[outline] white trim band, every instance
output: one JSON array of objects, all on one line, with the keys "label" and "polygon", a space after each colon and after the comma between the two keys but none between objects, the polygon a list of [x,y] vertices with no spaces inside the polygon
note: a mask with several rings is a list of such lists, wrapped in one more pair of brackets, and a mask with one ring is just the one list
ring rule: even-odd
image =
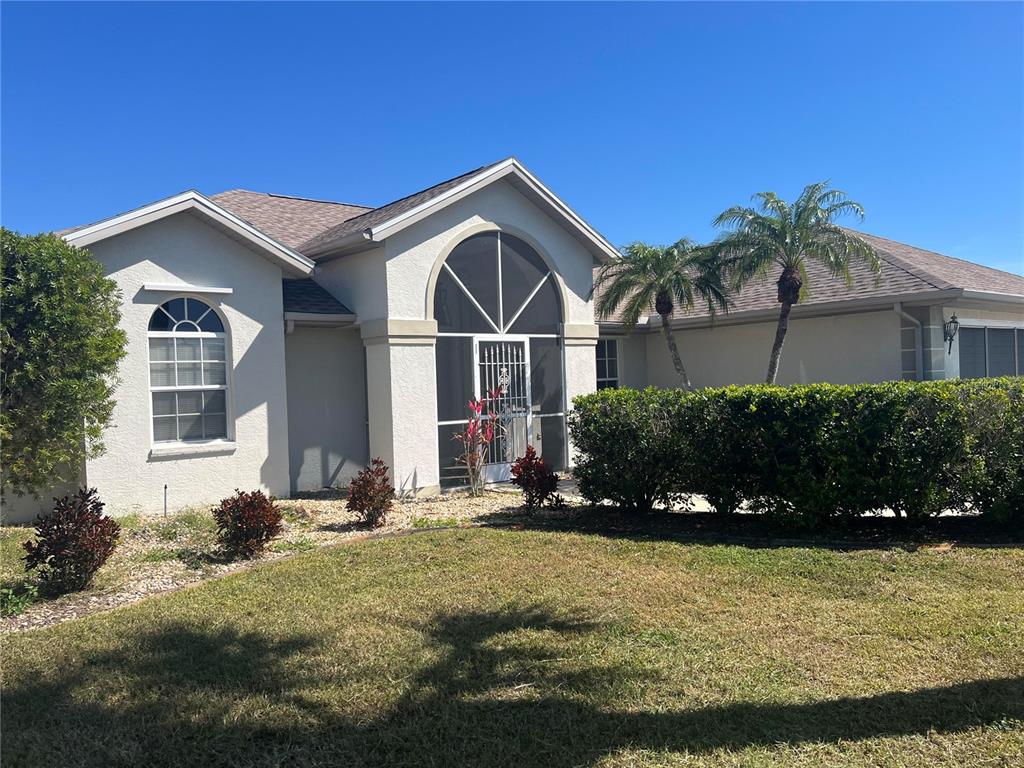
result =
[{"label": "white trim band", "polygon": [[183,284],[143,283],[143,289],[148,291],[161,292],[187,293],[208,294],[229,295],[233,293],[233,288],[202,286]]}]

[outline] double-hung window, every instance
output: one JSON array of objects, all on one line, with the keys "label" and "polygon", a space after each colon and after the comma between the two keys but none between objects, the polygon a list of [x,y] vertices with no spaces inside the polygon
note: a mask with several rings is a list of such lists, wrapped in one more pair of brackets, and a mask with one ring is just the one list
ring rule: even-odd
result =
[{"label": "double-hung window", "polygon": [[208,304],[193,298],[175,298],[159,306],[151,317],[148,332],[153,442],[158,443],[221,440],[228,438],[228,419],[227,337],[221,318]]},{"label": "double-hung window", "polygon": [[597,389],[619,388],[618,351],[617,340],[611,339],[603,339],[598,341],[596,350],[597,380]]}]

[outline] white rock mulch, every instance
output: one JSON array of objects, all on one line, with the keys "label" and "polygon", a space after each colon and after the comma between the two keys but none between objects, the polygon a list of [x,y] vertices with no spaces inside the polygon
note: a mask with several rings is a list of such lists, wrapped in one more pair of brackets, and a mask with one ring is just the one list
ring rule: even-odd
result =
[{"label": "white rock mulch", "polygon": [[[370,528],[361,524],[336,494],[282,501],[288,521],[282,534],[261,557],[250,561],[220,562],[213,556],[215,548],[209,535],[186,533],[180,538],[169,539],[158,532],[174,518],[149,517],[140,527],[124,531],[118,549],[97,577],[97,583],[85,591],[35,603],[17,616],[0,618],[0,634],[41,628],[135,602],[149,596],[178,589],[191,584],[246,569],[312,549],[364,538],[398,533],[418,528],[471,524],[488,516],[504,512],[515,513],[519,507],[519,496],[503,491],[493,491],[475,498],[458,492],[422,500],[397,501],[382,527]],[[146,557],[168,550],[194,552],[190,564],[176,558],[152,561]]]}]

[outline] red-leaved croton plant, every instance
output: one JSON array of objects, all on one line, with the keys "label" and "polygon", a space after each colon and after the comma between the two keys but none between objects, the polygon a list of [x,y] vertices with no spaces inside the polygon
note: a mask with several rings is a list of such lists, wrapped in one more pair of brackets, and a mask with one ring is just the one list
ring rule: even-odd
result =
[{"label": "red-leaved croton plant", "polygon": [[502,391],[499,387],[488,392],[486,397],[479,399],[471,399],[467,404],[470,412],[465,430],[454,435],[452,439],[461,442],[464,451],[456,460],[466,467],[469,487],[471,495],[476,496],[483,494],[484,479],[483,470],[487,460],[490,446],[501,430],[500,417],[496,409]]}]

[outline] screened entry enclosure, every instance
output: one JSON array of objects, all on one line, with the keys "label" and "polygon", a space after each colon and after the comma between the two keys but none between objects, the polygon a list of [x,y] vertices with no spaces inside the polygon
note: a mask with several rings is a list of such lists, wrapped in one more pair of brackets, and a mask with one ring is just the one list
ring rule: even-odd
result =
[{"label": "screened entry enclosure", "polygon": [[436,367],[438,402],[438,431],[441,485],[449,487],[465,483],[465,468],[457,461],[464,448],[453,436],[462,431],[469,415],[468,402],[500,387],[501,393],[492,409],[499,414],[499,430],[488,454],[484,477],[491,483],[510,479],[510,465],[531,444],[552,468],[564,469],[566,448],[561,303],[555,278],[540,255],[523,240],[503,232],[486,232],[463,241],[451,252],[438,275],[434,298],[434,315],[437,322]]}]

